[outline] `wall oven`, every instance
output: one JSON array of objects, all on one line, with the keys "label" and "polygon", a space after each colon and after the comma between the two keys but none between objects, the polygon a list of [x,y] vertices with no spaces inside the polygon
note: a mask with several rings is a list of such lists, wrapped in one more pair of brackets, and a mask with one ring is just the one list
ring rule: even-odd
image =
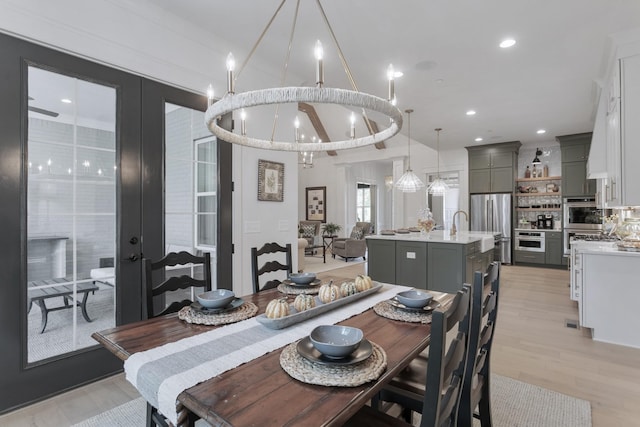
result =
[{"label": "wall oven", "polygon": [[520,251],[541,252],[545,252],[545,232],[539,231],[516,231],[516,238],[515,249]]},{"label": "wall oven", "polygon": [[604,209],[598,208],[594,198],[564,198],[563,227],[569,229],[576,229],[599,230],[603,229],[603,217],[611,215],[611,209]]}]

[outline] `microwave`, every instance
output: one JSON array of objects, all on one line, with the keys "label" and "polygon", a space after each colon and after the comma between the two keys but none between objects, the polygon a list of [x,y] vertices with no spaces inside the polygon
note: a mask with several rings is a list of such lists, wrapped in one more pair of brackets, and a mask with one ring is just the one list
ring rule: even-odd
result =
[{"label": "microwave", "polygon": [[534,252],[545,252],[545,232],[539,231],[516,231],[515,248],[516,250]]},{"label": "microwave", "polygon": [[603,226],[603,217],[611,215],[612,209],[606,209],[598,208],[594,198],[586,197],[588,198],[565,198],[563,205],[564,209],[563,214],[563,227],[570,229],[602,230]]}]

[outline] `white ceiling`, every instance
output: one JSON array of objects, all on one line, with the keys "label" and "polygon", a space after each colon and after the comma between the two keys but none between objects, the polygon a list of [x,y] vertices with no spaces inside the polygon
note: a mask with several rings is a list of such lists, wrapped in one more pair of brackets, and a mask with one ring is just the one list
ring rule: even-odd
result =
[{"label": "white ceiling", "polygon": [[[459,148],[475,144],[475,137],[484,137],[482,144],[517,140],[532,145],[553,140],[555,136],[592,131],[597,93],[596,81],[605,73],[603,62],[608,35],[640,27],[640,1],[636,0],[365,0],[324,0],[323,6],[360,90],[386,98],[386,68],[390,62],[405,74],[395,82],[399,109],[413,108],[411,138],[435,148],[435,127],[443,127],[441,149]],[[281,0],[237,0],[233,1],[197,0],[154,0],[156,5],[245,49],[234,53],[239,64],[243,61]],[[288,75],[308,76],[305,84],[312,85],[315,77],[313,46],[317,38],[325,45],[325,81],[327,86],[349,88],[348,83],[333,44],[322,21],[315,0],[300,1],[300,11]],[[296,1],[289,0],[255,55],[277,67],[283,64]],[[517,44],[509,49],[499,49],[498,42],[507,37],[516,38]],[[471,117],[464,115],[470,108],[478,113]],[[536,129],[547,129],[546,135],[536,135]],[[298,85],[300,81],[289,81],[288,85]]]}]

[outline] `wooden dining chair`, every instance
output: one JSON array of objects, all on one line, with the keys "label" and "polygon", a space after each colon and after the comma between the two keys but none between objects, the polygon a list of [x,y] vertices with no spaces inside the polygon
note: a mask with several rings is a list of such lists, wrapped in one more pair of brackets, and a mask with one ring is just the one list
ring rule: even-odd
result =
[{"label": "wooden dining chair", "polygon": [[[459,400],[463,381],[464,369],[467,353],[469,325],[469,317],[471,308],[472,288],[468,285],[464,285],[463,289],[458,291],[452,303],[446,310],[437,309],[432,313],[431,334],[428,368],[422,380],[422,396],[391,386],[386,386],[381,396],[384,400],[389,399],[422,414],[420,427],[448,426],[455,427]],[[372,403],[372,407],[366,405],[347,422],[346,426],[411,426],[411,420],[400,420],[375,409],[376,405]],[[456,336],[449,341],[446,334],[457,325],[458,329]]]},{"label": "wooden dining chair", "polygon": [[[287,272],[286,279],[292,272],[292,265],[291,244],[287,244],[283,247],[273,241],[272,243],[267,243],[259,249],[255,248],[251,248],[252,275],[254,288],[254,293],[269,289],[276,288],[282,281],[277,279],[269,280],[261,287],[259,280],[261,275],[268,273],[276,272],[282,270]],[[258,268],[260,256],[277,254],[279,253],[285,253],[285,265],[276,260],[271,259]]]},{"label": "wooden dining chair", "polygon": [[485,275],[480,272],[474,272],[474,285],[481,282],[485,290],[486,297],[474,297],[472,307],[472,319],[469,337],[469,351],[466,364],[466,370],[458,416],[459,426],[471,426],[474,417],[480,419],[482,427],[492,427],[490,391],[490,363],[491,351],[497,316],[500,272],[500,262],[493,262],[489,267]]},{"label": "wooden dining chair", "polygon": [[[168,292],[195,287],[203,288],[203,293],[212,289],[210,254],[205,252],[203,256],[196,256],[184,251],[177,252],[171,252],[155,262],[147,258],[143,258],[144,272],[146,311],[147,318],[152,318],[179,311],[183,307],[190,305],[193,301],[186,299],[174,302],[157,311],[154,308],[154,298]],[[187,275],[175,276],[165,279],[165,267],[188,266],[202,266],[202,278],[200,279]],[[157,426],[168,427],[168,422],[156,408],[147,402],[146,426],[150,427]],[[186,425],[193,426],[197,418],[191,413],[186,421]],[[159,280],[153,279],[162,278]]]}]

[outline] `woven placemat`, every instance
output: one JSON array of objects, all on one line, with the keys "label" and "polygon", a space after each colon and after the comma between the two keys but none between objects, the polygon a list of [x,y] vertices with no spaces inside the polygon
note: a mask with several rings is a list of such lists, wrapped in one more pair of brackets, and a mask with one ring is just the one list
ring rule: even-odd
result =
[{"label": "woven placemat", "polygon": [[411,312],[400,309],[394,306],[385,300],[377,303],[373,308],[374,312],[380,316],[394,320],[417,323],[424,323],[426,324],[431,323],[431,313],[427,313]]},{"label": "woven placemat", "polygon": [[314,295],[319,293],[320,286],[292,286],[284,283],[280,283],[277,288],[277,290],[283,293],[290,295],[296,295],[304,293],[310,295]]},{"label": "woven placemat", "polygon": [[308,384],[327,386],[353,387],[378,379],[387,367],[387,357],[385,351],[375,343],[371,342],[373,349],[372,355],[362,362],[350,365],[328,365],[311,362],[299,354],[297,350],[297,341],[285,347],[281,353],[280,358],[280,364],[284,371],[289,375],[295,379]]},{"label": "woven placemat", "polygon": [[188,323],[208,325],[212,325],[213,326],[233,323],[248,319],[256,315],[258,311],[258,307],[253,303],[249,302],[245,302],[239,307],[230,311],[218,314],[208,314],[197,311],[188,306],[181,309],[178,314],[179,319],[183,320]]}]

